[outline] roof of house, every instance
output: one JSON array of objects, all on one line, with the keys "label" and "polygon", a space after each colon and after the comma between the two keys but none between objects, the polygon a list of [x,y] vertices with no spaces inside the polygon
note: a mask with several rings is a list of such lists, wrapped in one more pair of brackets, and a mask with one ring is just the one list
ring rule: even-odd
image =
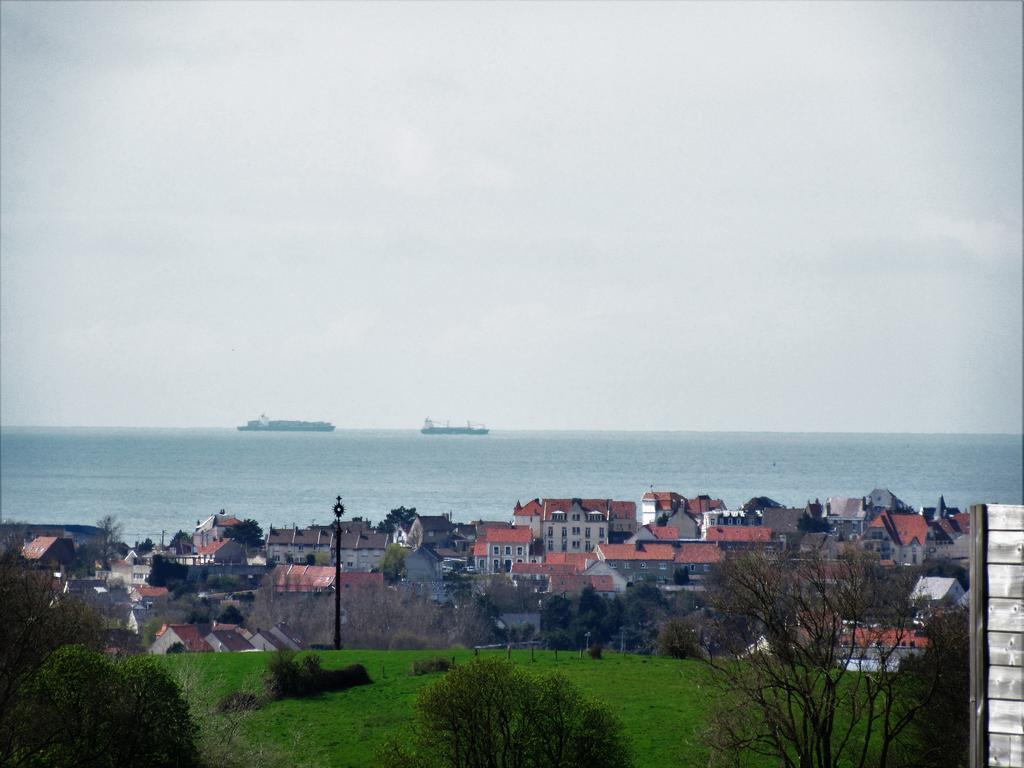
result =
[{"label": "roof of house", "polygon": [[229,629],[224,627],[219,627],[210,632],[206,637],[208,642],[210,642],[209,638],[213,637],[220,641],[230,651],[234,652],[248,650],[252,650],[254,647],[245,637],[233,629]]},{"label": "roof of house", "polygon": [[577,570],[575,564],[571,563],[526,563],[513,563],[511,570],[512,575],[549,575],[555,573],[575,573]]},{"label": "roof of house", "polygon": [[551,575],[549,582],[548,591],[554,593],[572,593],[581,591],[588,586],[593,587],[596,591],[610,593],[615,591],[614,578],[608,575],[589,575],[562,573],[556,573]]},{"label": "roof of house", "polygon": [[848,497],[828,497],[827,502],[830,516],[853,520],[864,519],[866,511],[863,498],[857,497],[852,498]]},{"label": "roof of house", "polygon": [[599,544],[595,551],[599,553],[601,558],[605,560],[656,561],[672,561],[675,556],[675,549],[671,544],[644,542],[636,542],[632,544]]},{"label": "roof of house", "polygon": [[708,494],[701,494],[687,500],[687,511],[692,515],[697,515],[716,510],[722,510],[726,509],[726,505],[724,501],[720,499],[712,499]]},{"label": "roof of house", "polygon": [[163,636],[167,632],[171,630],[188,651],[198,652],[211,650],[211,648],[205,640],[201,629],[198,625],[192,624],[165,624],[156,634],[157,639]]},{"label": "roof of house", "polygon": [[197,550],[199,554],[206,555],[214,554],[222,548],[231,544],[242,546],[231,539],[219,539],[208,544],[199,546]]},{"label": "roof of house", "polygon": [[327,590],[334,585],[335,568],[331,566],[298,565],[292,564],[286,565],[282,564],[275,567],[271,577],[277,591],[301,592]]},{"label": "roof of house", "polygon": [[543,514],[543,505],[538,497],[530,500],[523,506],[517,501],[514,511],[514,515],[519,516],[539,516]]},{"label": "roof of house", "polygon": [[609,500],[608,506],[609,514],[612,519],[636,519],[636,503],[633,501],[623,501]]},{"label": "roof of house", "polygon": [[141,586],[135,586],[132,591],[141,598],[157,598],[165,596],[169,594],[169,591],[167,587]]},{"label": "roof of house", "polygon": [[679,546],[676,552],[674,559],[675,563],[686,564],[709,564],[719,562],[723,556],[722,550],[715,543],[684,543]]},{"label": "roof of house", "polygon": [[[889,649],[899,647],[926,648],[929,644],[929,639],[923,631],[910,628],[882,627],[860,627],[853,632],[852,640],[857,647],[866,647],[877,646]],[[851,634],[845,634],[842,639],[843,644],[849,646],[851,639]]]},{"label": "roof of house", "polygon": [[278,633],[289,640],[301,649],[308,647],[306,643],[290,625],[283,621],[276,624],[271,631]]},{"label": "roof of house", "polygon": [[916,540],[918,544],[923,546],[927,540],[928,524],[924,517],[918,514],[904,514],[883,512],[869,525],[869,529],[882,529],[894,543],[900,546],[907,546]]},{"label": "roof of house", "polygon": [[777,534],[793,534],[799,532],[799,521],[806,513],[805,508],[793,508],[773,507],[762,510],[762,520],[764,525],[770,528]]},{"label": "roof of house", "polygon": [[422,529],[426,531],[436,531],[447,532],[452,528],[452,524],[449,518],[445,515],[430,516],[424,515],[417,515],[416,520],[418,520]]},{"label": "roof of house", "polygon": [[766,496],[755,496],[742,505],[743,511],[754,511],[778,508],[782,508],[782,504]]},{"label": "roof of house", "polygon": [[73,547],[73,543],[72,539],[68,538],[48,536],[40,536],[25,544],[22,550],[22,555],[27,559],[39,559],[45,556],[54,545],[59,541],[66,541]]},{"label": "roof of house", "polygon": [[921,576],[911,593],[911,599],[924,599],[934,601],[940,601],[947,597],[951,591],[956,592],[960,582],[954,578]]},{"label": "roof of house", "polygon": [[483,539],[489,543],[499,543],[503,544],[514,543],[521,543],[525,544],[531,542],[533,537],[531,529],[527,527],[522,527],[518,528],[487,528]]},{"label": "roof of house", "polygon": [[588,561],[599,559],[594,552],[549,552],[545,554],[544,562],[548,564],[572,564],[578,572],[585,569]]},{"label": "roof of house", "polygon": [[678,493],[673,491],[652,491],[644,492],[642,500],[655,503],[655,508],[659,511],[670,512],[675,510],[681,505],[685,505],[687,499]]},{"label": "roof of house", "polygon": [[707,530],[705,538],[709,541],[734,542],[765,543],[770,541],[772,533],[770,528],[763,526],[711,526]]}]

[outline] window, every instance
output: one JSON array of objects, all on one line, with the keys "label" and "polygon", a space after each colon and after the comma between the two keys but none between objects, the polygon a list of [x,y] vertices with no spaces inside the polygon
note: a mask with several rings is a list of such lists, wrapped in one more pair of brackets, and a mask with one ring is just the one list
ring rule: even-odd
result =
[{"label": "window", "polygon": [[500,561],[496,559],[494,560],[493,561],[493,571],[497,573],[500,569]]},{"label": "window", "polygon": [[548,537],[553,536],[553,526],[549,526],[548,529]]},{"label": "window", "polygon": [[573,540],[572,543],[572,548],[575,549],[579,549],[580,547],[580,542],[577,540]]},{"label": "window", "polygon": [[640,563],[640,568],[642,569],[646,569],[647,567],[647,563],[643,561],[641,562]]},{"label": "window", "polygon": [[666,570],[666,566],[667,567],[665,562],[661,562],[659,565],[660,570]]},{"label": "window", "polygon": [[704,564],[704,568],[703,566],[705,572],[710,572],[711,567],[710,564]]},{"label": "window", "polygon": [[500,549],[499,547],[495,545],[492,549],[492,553],[495,555],[499,555],[500,553]]},{"label": "window", "polygon": [[505,546],[505,555],[511,555],[511,546]]},{"label": "window", "polygon": [[696,565],[694,564],[689,564],[689,570],[690,572],[694,572],[696,569]]},{"label": "window", "polygon": [[580,519],[580,515],[578,514],[573,514],[572,516],[572,520],[575,521],[579,521]]},{"label": "window", "polygon": [[523,553],[523,547],[518,545],[516,554],[518,555],[522,555]]},{"label": "window", "polygon": [[585,530],[585,536],[588,538],[592,537],[591,536],[591,527],[587,526]]},{"label": "window", "polygon": [[629,570],[631,569],[631,563],[627,561],[627,562],[624,563],[624,569]]}]

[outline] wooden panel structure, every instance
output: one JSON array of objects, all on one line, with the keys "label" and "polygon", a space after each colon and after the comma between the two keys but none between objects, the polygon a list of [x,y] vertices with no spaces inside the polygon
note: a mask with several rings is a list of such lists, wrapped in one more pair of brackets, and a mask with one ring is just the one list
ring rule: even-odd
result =
[{"label": "wooden panel structure", "polygon": [[971,533],[972,537],[970,613],[971,629],[971,768],[1024,768],[1024,505],[978,505],[971,508]]}]

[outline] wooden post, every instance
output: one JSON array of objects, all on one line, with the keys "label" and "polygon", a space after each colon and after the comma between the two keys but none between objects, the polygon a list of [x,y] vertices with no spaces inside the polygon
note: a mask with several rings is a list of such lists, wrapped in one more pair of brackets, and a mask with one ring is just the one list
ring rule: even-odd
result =
[{"label": "wooden post", "polygon": [[972,540],[969,573],[971,595],[969,603],[970,643],[970,709],[971,713],[970,732],[970,768],[983,768],[987,765],[985,738],[987,729],[985,725],[985,683],[983,676],[986,669],[985,659],[986,645],[985,614],[986,601],[985,578],[985,505],[974,505],[970,511],[970,521]]}]

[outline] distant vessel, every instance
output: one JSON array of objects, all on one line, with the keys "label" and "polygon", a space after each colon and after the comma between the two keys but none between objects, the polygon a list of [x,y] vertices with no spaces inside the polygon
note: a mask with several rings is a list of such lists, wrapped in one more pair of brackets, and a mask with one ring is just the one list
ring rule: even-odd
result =
[{"label": "distant vessel", "polygon": [[473,424],[467,420],[466,426],[450,426],[448,421],[442,426],[427,418],[424,422],[421,433],[427,435],[485,435],[490,432],[483,424]]},{"label": "distant vessel", "polygon": [[280,420],[270,421],[264,413],[259,419],[248,421],[246,425],[236,427],[240,431],[305,431],[326,432],[335,431],[335,426],[329,422],[319,421],[313,422]]}]

